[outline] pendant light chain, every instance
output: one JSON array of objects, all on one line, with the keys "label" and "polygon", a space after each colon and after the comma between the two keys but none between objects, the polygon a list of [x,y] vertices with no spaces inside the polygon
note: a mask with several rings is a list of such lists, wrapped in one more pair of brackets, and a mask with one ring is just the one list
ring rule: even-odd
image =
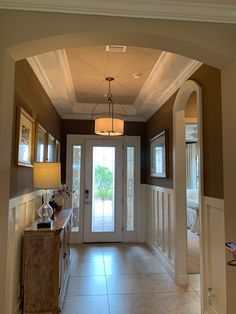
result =
[{"label": "pendant light chain", "polygon": [[112,97],[111,88],[111,81],[115,80],[114,79],[113,77],[107,77],[106,79],[108,82],[108,92],[107,96],[109,107],[109,116],[111,117],[112,121],[111,120],[112,126],[112,130],[110,131],[114,132],[114,109]]}]

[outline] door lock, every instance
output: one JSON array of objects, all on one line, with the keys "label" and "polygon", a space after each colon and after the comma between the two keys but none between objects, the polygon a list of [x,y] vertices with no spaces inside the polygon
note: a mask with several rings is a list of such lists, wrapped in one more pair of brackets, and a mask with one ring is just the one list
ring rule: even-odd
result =
[{"label": "door lock", "polygon": [[89,191],[87,188],[84,192],[84,203],[89,203]]}]

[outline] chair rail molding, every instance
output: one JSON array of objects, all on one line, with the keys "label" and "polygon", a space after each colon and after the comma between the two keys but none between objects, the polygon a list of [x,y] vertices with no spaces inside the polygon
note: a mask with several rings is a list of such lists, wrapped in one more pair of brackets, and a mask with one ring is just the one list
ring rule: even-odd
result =
[{"label": "chair rail molding", "polygon": [[193,21],[228,23],[236,23],[236,6],[232,5],[197,2],[190,3],[186,1],[171,1],[151,0],[140,2],[140,0],[114,1],[109,2],[105,0],[95,0],[91,1],[73,0],[63,2],[59,0],[51,0],[50,2],[46,0],[37,1],[31,0],[0,0],[0,8],[5,9],[37,11],[54,12],[60,12],[86,14],[114,16],[131,17],[151,18]]}]

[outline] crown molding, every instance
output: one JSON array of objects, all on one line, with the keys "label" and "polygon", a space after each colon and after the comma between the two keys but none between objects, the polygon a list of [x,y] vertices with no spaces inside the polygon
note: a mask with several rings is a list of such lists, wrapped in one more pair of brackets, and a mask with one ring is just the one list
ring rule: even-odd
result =
[{"label": "crown molding", "polygon": [[151,110],[145,115],[145,120],[147,121],[163,104],[178,90],[181,86],[202,64],[202,63],[195,60],[193,60],[189,62],[189,64],[183,70],[179,75],[166,89],[160,96],[158,102],[155,107]]},{"label": "crown molding", "polygon": [[157,61],[151,72],[146,80],[139,93],[134,103],[134,104],[137,109],[138,110],[149,102],[150,97],[154,98],[153,94],[153,88],[156,89],[162,78],[162,74],[167,72],[168,63],[170,62],[170,58],[172,54],[165,51],[163,51]]},{"label": "crown molding", "polygon": [[[147,120],[166,102],[195,71],[199,68],[202,63],[186,57],[166,52],[162,53],[144,84],[140,92],[133,105],[121,105],[128,120],[133,121],[143,121]],[[90,119],[95,104],[88,104],[78,103],[75,94],[74,87],[68,62],[65,50],[58,50],[32,57],[27,59],[34,72],[56,109],[62,119]],[[106,112],[106,104],[100,104],[100,112]],[[120,105],[117,105],[117,112],[119,112]]]},{"label": "crown molding", "polygon": [[99,0],[88,1],[80,0],[76,0],[64,1],[65,5],[61,0],[43,0],[39,1],[33,0],[0,0],[0,8],[5,9],[37,11],[51,12],[72,13],[98,15],[145,18],[160,19],[182,20],[187,21],[194,21],[226,23],[236,23],[236,5],[217,4],[207,3],[190,3],[182,1],[172,1],[150,0],[146,1],[134,0],[119,0],[115,1]]},{"label": "crown molding", "polygon": [[[63,114],[61,118],[67,120],[67,119],[78,120],[92,120],[91,115],[92,114],[90,114],[73,113],[69,114]],[[136,115],[130,115],[125,118],[125,121],[141,122],[145,122],[146,121],[144,117]]]},{"label": "crown molding", "polygon": [[[64,109],[76,103],[76,98],[70,70],[65,50],[58,50],[54,51],[40,55],[27,58],[27,60],[48,96],[52,102],[60,116],[62,119]],[[54,66],[57,70],[57,75],[50,69]],[[50,67],[47,66],[50,65]]]},{"label": "crown molding", "polygon": [[137,114],[143,114],[146,121],[174,94],[181,86],[202,64],[202,63],[192,59],[183,56],[177,55],[167,52],[162,52],[162,53],[136,99],[134,104],[137,110]]}]

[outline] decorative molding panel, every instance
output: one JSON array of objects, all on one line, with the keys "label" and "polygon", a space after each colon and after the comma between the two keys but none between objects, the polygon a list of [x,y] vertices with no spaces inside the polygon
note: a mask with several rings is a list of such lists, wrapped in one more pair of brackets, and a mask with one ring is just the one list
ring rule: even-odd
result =
[{"label": "decorative molding panel", "polygon": [[167,52],[162,52],[160,57],[146,81],[137,98],[135,101],[135,105],[137,108],[137,113],[145,116],[145,120],[147,120],[169,99],[181,86],[202,64],[202,63],[192,59],[182,56]]},{"label": "decorative molding panel", "polygon": [[42,189],[34,192],[22,195],[18,197],[9,200],[9,209],[8,232],[7,247],[8,245],[7,260],[7,268],[5,288],[6,294],[6,314],[17,314],[21,313],[21,303],[22,299],[21,290],[22,282],[21,278],[22,274],[22,254],[23,236],[24,228],[29,224],[35,220],[35,213],[37,209],[41,206],[42,198],[41,200],[42,193]]},{"label": "decorative molding panel", "polygon": [[71,106],[73,107],[77,102],[75,94],[70,70],[67,58],[66,51],[63,49],[27,58],[27,62],[28,61],[38,79],[48,95],[62,119],[65,111],[67,111]]},{"label": "decorative molding panel", "polygon": [[[215,313],[226,314],[226,290],[225,257],[224,238],[225,240],[224,227],[224,200],[205,196],[203,203],[204,226],[201,226],[202,235],[201,239],[202,253],[203,259],[202,264],[203,268],[202,277],[202,292],[204,303],[204,313]],[[146,185],[146,242],[150,248],[152,248],[156,254],[161,260],[166,270],[172,277],[175,280],[175,218],[173,198],[174,198],[174,190],[150,185]],[[208,287],[212,287],[217,292],[216,297],[212,305],[208,305],[208,300],[207,291]]]},{"label": "decorative molding panel", "polygon": [[58,12],[75,13],[83,14],[100,15],[114,16],[131,17],[152,18],[178,20],[228,23],[236,23],[236,6],[232,5],[197,2],[197,1],[190,3],[186,1],[169,1],[153,0],[143,1],[137,0],[117,1],[95,0],[91,1],[75,0],[66,1],[54,0],[49,1],[45,0],[36,1],[32,0],[0,0],[0,8],[11,9],[15,9],[35,11]]},{"label": "decorative molding panel", "polygon": [[[226,276],[225,253],[225,240],[224,217],[224,200],[205,196],[204,199],[204,214],[203,238],[201,239],[202,243],[204,261],[203,259],[204,272],[203,281],[203,289],[205,304],[205,312],[211,314],[215,313],[226,314]],[[216,292],[215,299],[211,305],[208,303],[207,290],[209,286]]]},{"label": "decorative molding panel", "polygon": [[156,186],[146,185],[146,242],[150,248],[154,251],[161,260],[165,268],[175,281],[175,269],[174,265],[175,255],[174,251],[175,249],[175,239],[174,230],[175,230],[173,194],[173,190]]}]

